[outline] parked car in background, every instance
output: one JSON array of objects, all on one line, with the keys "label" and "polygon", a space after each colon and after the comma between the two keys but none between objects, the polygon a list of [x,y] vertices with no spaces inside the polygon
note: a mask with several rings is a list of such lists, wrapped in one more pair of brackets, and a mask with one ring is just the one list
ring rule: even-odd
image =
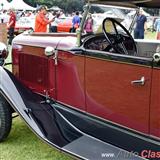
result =
[{"label": "parked car in background", "polygon": [[51,26],[53,29],[52,33],[53,32],[71,32],[72,28],[72,18],[74,17],[64,17],[62,18],[58,18],[55,20],[56,21],[52,23]]},{"label": "parked car in background", "polygon": [[15,31],[15,35],[17,35],[24,32],[25,31],[29,30],[34,29],[35,21],[35,17],[20,17],[16,22]]},{"label": "parked car in background", "polygon": [[[134,11],[136,17],[139,7],[160,7],[159,0],[132,0],[128,1],[124,0],[90,0],[84,8],[84,11],[80,26],[75,33],[24,33],[19,35],[13,40],[12,47],[12,72],[4,68],[4,62],[0,69],[0,141],[4,141],[7,137],[10,131],[12,122],[12,113],[17,112],[24,120],[35,134],[39,136],[43,141],[60,150],[71,154],[80,159],[84,159],[99,160],[103,159],[126,160],[141,160],[145,159],[156,160],[160,160],[160,92],[160,42],[151,40],[134,40],[131,34],[135,22],[128,21],[128,30],[123,25],[122,16],[112,17],[105,16],[99,25],[93,34],[85,34],[83,30],[88,13],[100,15],[110,8],[120,10],[127,14]],[[5,57],[2,56],[3,61]]]},{"label": "parked car in background", "polygon": [[64,17],[66,18],[61,18],[61,19],[57,25],[57,32],[71,32],[72,26],[72,17]]}]

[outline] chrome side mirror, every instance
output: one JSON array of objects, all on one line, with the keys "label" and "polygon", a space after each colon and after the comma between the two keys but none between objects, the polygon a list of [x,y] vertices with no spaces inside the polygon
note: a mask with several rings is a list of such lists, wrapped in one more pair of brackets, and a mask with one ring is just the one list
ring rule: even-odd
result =
[{"label": "chrome side mirror", "polygon": [[153,56],[154,63],[155,62],[159,62],[160,60],[160,53],[155,53]]},{"label": "chrome side mirror", "polygon": [[53,47],[49,46],[48,45],[45,49],[45,54],[47,57],[51,56],[55,53],[55,49]]},{"label": "chrome side mirror", "polygon": [[50,46],[49,46],[45,48],[45,55],[48,57],[54,55],[53,60],[54,58],[55,64],[56,65],[58,65],[58,50],[57,50],[54,48]]}]

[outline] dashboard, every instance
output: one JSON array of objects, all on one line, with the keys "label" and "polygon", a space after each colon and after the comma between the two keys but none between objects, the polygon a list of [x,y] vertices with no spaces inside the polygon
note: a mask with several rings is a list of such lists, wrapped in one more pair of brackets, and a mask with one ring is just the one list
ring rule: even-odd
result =
[{"label": "dashboard", "polygon": [[106,39],[104,35],[100,35],[102,36],[95,36],[90,38],[85,42],[84,47],[86,49],[97,50],[101,51],[105,51],[106,49],[109,45],[109,44]]}]

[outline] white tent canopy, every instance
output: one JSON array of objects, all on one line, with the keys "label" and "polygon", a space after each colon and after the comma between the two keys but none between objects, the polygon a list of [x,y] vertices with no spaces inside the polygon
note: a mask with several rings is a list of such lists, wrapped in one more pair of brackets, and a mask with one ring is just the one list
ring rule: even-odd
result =
[{"label": "white tent canopy", "polygon": [[[16,10],[35,10],[35,8],[31,6],[30,6],[27,4],[22,0],[12,0],[10,3],[10,7],[15,9]],[[0,1],[1,1],[2,0],[0,0]]]},{"label": "white tent canopy", "polygon": [[63,10],[57,6],[52,6],[54,7],[49,8],[49,10],[53,10],[58,11]]},{"label": "white tent canopy", "polygon": [[3,9],[4,10],[8,10],[10,7],[10,3],[6,0],[0,0],[0,10]]}]

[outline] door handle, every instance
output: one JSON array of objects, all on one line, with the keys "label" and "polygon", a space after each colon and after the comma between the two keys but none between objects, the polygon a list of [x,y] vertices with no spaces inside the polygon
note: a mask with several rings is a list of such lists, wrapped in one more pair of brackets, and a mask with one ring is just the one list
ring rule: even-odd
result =
[{"label": "door handle", "polygon": [[132,83],[130,84],[135,85],[133,84],[137,85],[135,84],[143,86],[144,84],[145,86],[145,77],[143,75],[143,78],[142,76],[140,80],[136,80],[130,82]]}]

